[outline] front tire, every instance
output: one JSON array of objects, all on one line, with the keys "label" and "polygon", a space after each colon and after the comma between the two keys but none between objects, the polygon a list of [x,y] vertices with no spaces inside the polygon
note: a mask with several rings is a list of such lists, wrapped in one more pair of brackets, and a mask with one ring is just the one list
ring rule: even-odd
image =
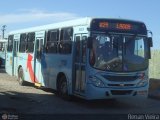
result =
[{"label": "front tire", "polygon": [[62,76],[60,79],[60,81],[58,87],[58,92],[61,97],[66,100],[70,100],[71,98],[68,94],[68,90],[67,81],[65,77],[66,76]]}]

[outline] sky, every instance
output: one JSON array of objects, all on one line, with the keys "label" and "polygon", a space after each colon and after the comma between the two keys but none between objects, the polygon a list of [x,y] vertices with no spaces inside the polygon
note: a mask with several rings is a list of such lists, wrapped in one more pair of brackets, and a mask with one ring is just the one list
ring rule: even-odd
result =
[{"label": "sky", "polygon": [[142,21],[146,24],[148,30],[151,30],[153,33],[153,43],[154,49],[160,49],[160,13],[159,15],[160,9],[160,0],[153,0],[155,1],[147,0],[1,0],[0,5],[0,29],[2,25],[7,25],[5,33],[6,36],[9,31],[31,27],[48,24],[67,20],[80,18],[85,17],[90,17],[121,18]]}]

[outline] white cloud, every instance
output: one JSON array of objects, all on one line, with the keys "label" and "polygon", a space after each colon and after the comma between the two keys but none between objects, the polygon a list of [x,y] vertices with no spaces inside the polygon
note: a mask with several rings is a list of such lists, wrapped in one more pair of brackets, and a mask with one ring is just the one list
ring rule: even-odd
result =
[{"label": "white cloud", "polygon": [[15,13],[5,14],[0,14],[0,24],[6,24],[19,23],[30,22],[41,21],[45,21],[52,20],[53,22],[56,21],[61,21],[71,19],[78,18],[79,16],[73,13],[63,12],[47,12],[43,10],[31,9],[33,10],[22,9],[20,10],[19,11]]}]

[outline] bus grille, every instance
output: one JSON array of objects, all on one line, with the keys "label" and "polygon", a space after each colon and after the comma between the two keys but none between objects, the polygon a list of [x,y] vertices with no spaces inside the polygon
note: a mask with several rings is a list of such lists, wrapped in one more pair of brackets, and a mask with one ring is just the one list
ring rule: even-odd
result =
[{"label": "bus grille", "polygon": [[127,95],[131,94],[132,90],[111,90],[112,95]]},{"label": "bus grille", "polygon": [[110,81],[121,82],[133,81],[139,78],[137,77],[139,76],[115,76],[107,75],[103,75],[103,77]]},{"label": "bus grille", "polygon": [[135,85],[133,84],[122,84],[124,85],[120,84],[108,84],[108,86],[115,87],[130,87]]}]

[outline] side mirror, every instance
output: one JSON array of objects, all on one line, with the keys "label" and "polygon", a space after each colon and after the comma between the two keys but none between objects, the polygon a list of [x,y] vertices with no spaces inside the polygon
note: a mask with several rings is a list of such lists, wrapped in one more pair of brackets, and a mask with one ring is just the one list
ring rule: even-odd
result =
[{"label": "side mirror", "polygon": [[151,47],[153,47],[153,44],[152,37],[148,37],[148,47],[147,58],[150,59],[151,59]]},{"label": "side mirror", "polygon": [[148,42],[150,47],[153,47],[153,44],[152,37],[148,37]]},{"label": "side mirror", "polygon": [[88,37],[87,44],[87,46],[90,50],[92,47],[92,42],[93,44],[92,37]]}]

